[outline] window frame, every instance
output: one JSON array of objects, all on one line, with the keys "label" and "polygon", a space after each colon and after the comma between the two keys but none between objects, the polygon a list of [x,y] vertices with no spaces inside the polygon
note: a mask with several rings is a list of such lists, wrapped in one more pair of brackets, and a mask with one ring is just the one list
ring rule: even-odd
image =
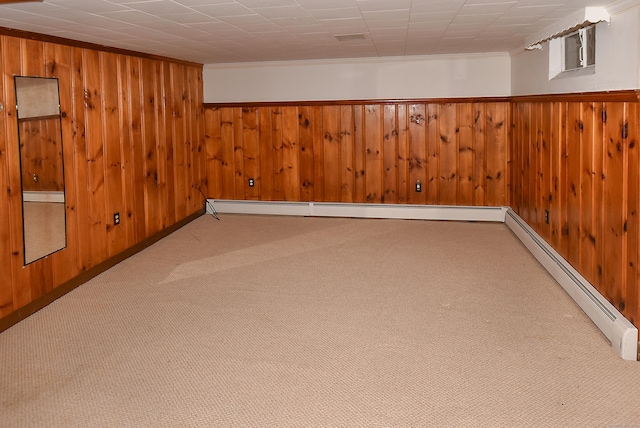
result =
[{"label": "window frame", "polygon": [[[591,24],[593,25],[586,26],[563,36],[561,46],[562,72],[573,72],[591,67],[595,67],[596,61],[596,24]],[[578,36],[577,53],[577,63],[575,67],[568,68],[567,61],[567,46],[569,42],[569,39]],[[592,40],[592,45],[589,44]]]}]

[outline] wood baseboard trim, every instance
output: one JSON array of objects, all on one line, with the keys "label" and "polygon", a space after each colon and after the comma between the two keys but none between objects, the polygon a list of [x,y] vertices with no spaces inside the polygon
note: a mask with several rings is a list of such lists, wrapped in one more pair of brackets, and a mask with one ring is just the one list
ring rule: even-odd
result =
[{"label": "wood baseboard trim", "polygon": [[0,320],[0,332],[4,331],[42,309],[61,297],[124,260],[150,246],[204,214],[204,209],[199,211],[174,224],[133,246],[112,257],[84,272],[30,303],[18,309]]}]

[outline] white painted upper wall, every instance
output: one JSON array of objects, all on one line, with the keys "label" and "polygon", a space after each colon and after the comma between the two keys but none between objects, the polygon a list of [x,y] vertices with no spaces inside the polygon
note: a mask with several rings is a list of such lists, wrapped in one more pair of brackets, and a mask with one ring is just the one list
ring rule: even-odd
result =
[{"label": "white painted upper wall", "polygon": [[549,80],[549,43],[543,43],[543,50],[521,51],[514,53],[451,55],[419,57],[405,57],[227,64],[204,65],[204,101],[208,103],[225,102],[298,101],[480,97],[640,89],[640,5],[612,15],[610,23],[598,23],[596,38],[596,60],[595,73],[583,75],[565,75]]},{"label": "white painted upper wall", "polygon": [[543,50],[521,51],[512,55],[511,68],[511,95],[549,94],[558,93],[585,92],[636,89],[640,89],[640,7],[635,7],[611,16],[610,23],[602,22],[596,25],[596,58],[595,73],[578,75],[576,73],[561,75],[549,80],[549,43],[542,43]]},{"label": "white painted upper wall", "polygon": [[476,97],[508,96],[510,91],[510,55],[505,54],[476,54],[470,55],[361,59],[224,64],[204,65],[204,101],[208,103],[222,102],[297,101],[430,98]]}]

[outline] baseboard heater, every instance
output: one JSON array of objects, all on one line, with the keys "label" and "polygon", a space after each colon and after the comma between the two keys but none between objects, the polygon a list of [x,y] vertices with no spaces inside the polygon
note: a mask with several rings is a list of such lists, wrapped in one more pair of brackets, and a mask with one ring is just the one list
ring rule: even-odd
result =
[{"label": "baseboard heater", "polygon": [[210,200],[217,213],[278,215],[333,217],[375,218],[430,220],[504,222],[531,253],[584,311],[610,342],[614,351],[625,360],[637,360],[638,350],[638,329],[630,322],[557,252],[523,220],[514,211],[507,207],[438,206],[430,205],[364,204],[336,203],[250,201],[221,200]]}]

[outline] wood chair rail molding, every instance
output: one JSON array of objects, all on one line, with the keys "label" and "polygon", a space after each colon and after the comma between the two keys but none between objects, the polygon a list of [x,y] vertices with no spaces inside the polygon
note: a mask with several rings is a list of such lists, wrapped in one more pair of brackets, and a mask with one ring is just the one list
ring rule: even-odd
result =
[{"label": "wood chair rail molding", "polygon": [[547,94],[498,97],[470,97],[448,98],[424,98],[382,99],[330,100],[321,100],[269,101],[233,102],[209,102],[203,104],[204,108],[234,108],[243,107],[248,108],[294,106],[330,106],[384,104],[437,104],[503,102],[519,103],[526,102],[640,102],[640,89],[636,90],[624,90],[589,92]]},{"label": "wood chair rail molding", "polygon": [[223,102],[203,103],[204,108],[233,108],[244,107],[249,108],[268,107],[323,106],[367,105],[413,104],[456,104],[480,102],[484,103],[491,102],[509,102],[509,97],[461,97],[459,98],[427,98],[405,99],[367,99],[345,100],[313,100],[307,101],[303,100],[287,101],[268,101],[246,102]]},{"label": "wood chair rail molding", "polygon": [[533,102],[620,102],[640,102],[640,90],[616,90],[614,91],[582,92],[570,93],[546,94],[535,95],[513,96],[509,99],[512,103]]}]

